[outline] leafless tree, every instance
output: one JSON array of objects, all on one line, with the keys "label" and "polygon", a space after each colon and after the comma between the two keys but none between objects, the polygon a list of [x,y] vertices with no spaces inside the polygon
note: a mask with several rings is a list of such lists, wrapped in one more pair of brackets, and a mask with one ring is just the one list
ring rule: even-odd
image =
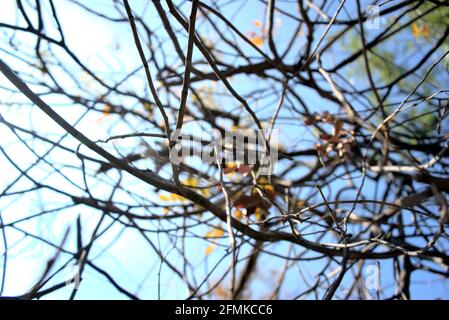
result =
[{"label": "leafless tree", "polygon": [[[0,86],[1,160],[0,221],[2,258],[0,295],[11,296],[20,273],[12,267],[21,261],[35,261],[39,267],[29,264],[23,269],[35,276],[27,291],[13,295],[24,300],[63,295],[72,299],[102,280],[127,298],[240,299],[407,299],[424,295],[417,279],[448,284],[449,269],[448,242],[449,147],[448,106],[449,1],[410,0],[393,1],[193,0],[103,0],[5,0],[14,6],[14,14],[0,23]],[[258,130],[268,155],[276,149],[278,160],[270,174],[261,172],[265,164],[223,160],[219,155],[239,148],[234,145],[209,148],[213,131],[223,134],[248,129]],[[88,26],[99,39],[109,31],[121,34],[104,52],[93,52],[82,42],[86,34],[74,32],[78,22],[69,19],[72,9],[99,23]],[[136,270],[127,264],[130,251],[141,257],[138,274],[123,278],[123,269]],[[183,145],[197,153],[179,164],[173,161],[175,147]],[[191,141],[172,139],[179,131]],[[206,150],[213,162],[198,157]],[[67,277],[67,269],[75,266],[77,272]],[[84,58],[86,50],[93,58]]]}]

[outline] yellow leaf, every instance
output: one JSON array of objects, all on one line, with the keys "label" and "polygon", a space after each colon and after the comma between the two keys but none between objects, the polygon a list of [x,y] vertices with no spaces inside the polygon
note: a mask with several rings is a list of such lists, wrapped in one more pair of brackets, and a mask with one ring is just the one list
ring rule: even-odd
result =
[{"label": "yellow leaf", "polygon": [[267,211],[265,209],[258,207],[255,210],[254,215],[256,220],[260,221],[264,220],[267,214]]},{"label": "yellow leaf", "polygon": [[200,193],[205,197],[209,197],[210,195],[210,189],[208,188],[202,188],[201,190],[200,188]]},{"label": "yellow leaf", "polygon": [[110,115],[112,110],[112,107],[109,105],[105,105],[103,109],[103,115],[106,116]]},{"label": "yellow leaf", "polygon": [[164,194],[160,194],[159,197],[162,201],[166,201],[167,202],[171,200],[172,198],[168,195]]},{"label": "yellow leaf", "polygon": [[179,195],[172,193],[168,195],[166,194],[160,194],[159,197],[161,200],[166,202],[173,201],[178,201],[185,202],[186,200],[187,199]]},{"label": "yellow leaf", "polygon": [[262,22],[259,20],[254,20],[253,22],[256,27],[262,27]]},{"label": "yellow leaf", "polygon": [[198,185],[198,179],[194,177],[191,177],[187,178],[187,179],[183,181],[183,184],[190,187],[197,187]]},{"label": "yellow leaf", "polygon": [[184,197],[177,194],[172,193],[171,196],[171,200],[176,201],[184,202],[186,201],[186,197],[185,199]]},{"label": "yellow leaf", "polygon": [[419,26],[415,23],[414,22],[411,26],[412,30],[412,34],[416,37],[419,37],[421,32]]},{"label": "yellow leaf", "polygon": [[221,225],[216,225],[218,226],[211,229],[211,230],[206,233],[205,237],[208,238],[218,238],[223,236],[224,234],[224,230],[219,226]]},{"label": "yellow leaf", "polygon": [[264,41],[261,37],[257,36],[253,36],[255,37],[250,38],[250,41],[255,45],[259,47],[263,46],[264,42]]},{"label": "yellow leaf", "polygon": [[264,186],[263,187],[263,188],[268,195],[269,196],[272,198],[276,197],[275,196],[275,190],[273,186],[271,185],[266,185]]},{"label": "yellow leaf", "polygon": [[297,200],[295,206],[297,207],[295,208],[300,208],[304,207],[305,203],[305,201],[303,200]]},{"label": "yellow leaf", "polygon": [[214,245],[211,244],[207,246],[205,250],[205,255],[207,256],[213,252],[215,248],[214,249]]},{"label": "yellow leaf", "polygon": [[417,38],[422,36],[427,37],[430,35],[430,29],[428,25],[426,24],[420,26],[416,23],[413,23],[411,26],[412,30],[412,34]]},{"label": "yellow leaf", "polygon": [[237,166],[236,163],[230,162],[225,164],[225,169],[223,170],[224,174],[229,175],[229,176],[233,175],[236,170],[237,170]]},{"label": "yellow leaf", "polygon": [[237,209],[237,210],[234,211],[234,216],[235,218],[240,220],[243,216],[243,215],[242,211],[241,211]]},{"label": "yellow leaf", "polygon": [[[257,182],[258,187],[264,191],[263,194],[266,194],[270,199],[274,199],[276,195],[276,193],[274,188],[272,185],[268,184],[268,180],[266,178],[262,177],[258,179]],[[251,192],[252,195],[256,195],[259,194],[258,189],[257,187],[252,187]]]},{"label": "yellow leaf", "polygon": [[257,183],[260,184],[266,184],[268,183],[268,179],[264,177],[261,177],[257,179]]}]

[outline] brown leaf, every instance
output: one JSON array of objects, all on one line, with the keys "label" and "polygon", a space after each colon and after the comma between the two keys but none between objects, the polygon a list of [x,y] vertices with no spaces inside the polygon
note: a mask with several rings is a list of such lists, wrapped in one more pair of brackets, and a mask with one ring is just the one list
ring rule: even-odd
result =
[{"label": "brown leaf", "polygon": [[239,164],[237,171],[241,174],[245,174],[251,171],[252,167],[250,165],[242,164],[240,166]]},{"label": "brown leaf", "polygon": [[250,40],[253,44],[259,47],[262,47],[264,43],[264,42],[263,38],[258,36],[253,36],[255,37],[251,37]]},{"label": "brown leaf", "polygon": [[236,164],[232,163],[228,163],[224,169],[223,168],[223,173],[225,174],[229,174],[234,172],[238,169],[237,168]]},{"label": "brown leaf", "polygon": [[343,127],[343,122],[341,120],[337,120],[337,122],[336,120],[334,124],[333,135],[334,137],[338,137],[339,136],[341,131]]},{"label": "brown leaf", "polygon": [[242,195],[234,201],[234,206],[241,209],[243,208],[248,210],[248,214],[252,213],[257,208],[261,208],[267,210],[271,207],[271,204],[262,197],[259,195]]},{"label": "brown leaf", "polygon": [[314,123],[314,121],[315,123],[314,118],[306,116],[306,117],[303,118],[304,124],[306,125],[310,125]]}]

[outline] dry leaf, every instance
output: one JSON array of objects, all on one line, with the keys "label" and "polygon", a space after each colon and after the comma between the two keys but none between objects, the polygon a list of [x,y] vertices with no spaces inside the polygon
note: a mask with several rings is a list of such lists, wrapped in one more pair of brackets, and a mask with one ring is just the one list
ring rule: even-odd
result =
[{"label": "dry leaf", "polygon": [[263,221],[266,217],[269,211],[263,208],[257,207],[259,208],[256,208],[254,213],[255,219],[259,221]]},{"label": "dry leaf", "polygon": [[255,209],[259,207],[268,210],[271,206],[271,204],[262,197],[259,195],[242,195],[236,199],[233,203],[236,208],[243,209],[247,209],[247,214],[249,215],[253,213]]},{"label": "dry leaf", "polygon": [[197,187],[199,183],[198,179],[194,177],[190,177],[188,178],[182,182],[185,185],[191,187]]},{"label": "dry leaf", "polygon": [[332,142],[337,143],[339,142],[339,137],[342,132],[343,124],[344,123],[340,120],[336,120],[338,121],[335,121],[332,136]]},{"label": "dry leaf", "polygon": [[210,195],[210,188],[202,188],[201,187],[200,192],[204,197],[209,197]]},{"label": "dry leaf", "polygon": [[159,197],[162,201],[166,201],[167,202],[171,200],[171,197],[168,195],[164,194],[160,194]]},{"label": "dry leaf", "polygon": [[428,25],[427,24],[423,26],[422,29],[422,34],[424,37],[428,37],[430,34],[430,29]]},{"label": "dry leaf", "polygon": [[258,187],[253,187],[251,190],[252,195],[258,195],[260,194],[258,189],[259,187],[262,191],[262,194],[272,200],[274,200],[274,199],[276,195],[275,190],[273,186],[268,184],[261,184],[260,186],[258,182]]},{"label": "dry leaf", "polygon": [[304,207],[305,203],[305,201],[303,200],[297,200],[295,204],[296,208],[300,208]]},{"label": "dry leaf", "polygon": [[227,299],[228,297],[228,292],[223,286],[219,285],[215,288],[214,292],[216,295],[218,297],[222,299]]},{"label": "dry leaf", "polygon": [[237,165],[234,163],[227,163],[226,162],[225,167],[223,170],[224,174],[230,174],[236,171],[237,169]]},{"label": "dry leaf", "polygon": [[107,105],[104,106],[103,111],[103,115],[106,116],[110,115],[112,110],[112,107],[111,106],[107,104]]},{"label": "dry leaf", "polygon": [[207,246],[205,250],[205,255],[207,256],[211,254],[213,252],[215,248],[214,249],[214,245],[211,244]]},{"label": "dry leaf", "polygon": [[413,23],[411,26],[412,30],[412,34],[417,38],[422,36],[427,37],[430,35],[430,29],[428,25],[426,24],[420,26],[416,23]]},{"label": "dry leaf", "polygon": [[243,218],[243,214],[241,210],[236,209],[234,212],[234,216],[235,218],[241,220],[239,219]]},{"label": "dry leaf", "polygon": [[206,233],[205,237],[208,238],[218,238],[223,236],[224,235],[224,231],[219,224],[218,226],[213,228],[209,231]]},{"label": "dry leaf", "polygon": [[188,200],[182,196],[181,196],[177,194],[172,193],[171,195],[171,199],[174,201],[186,202],[184,201]]},{"label": "dry leaf", "polygon": [[258,36],[254,36],[250,38],[250,41],[255,45],[259,47],[262,47],[264,43],[264,40],[260,37]]},{"label": "dry leaf", "polygon": [[240,166],[239,164],[237,171],[241,174],[245,174],[249,172],[250,172],[252,167],[250,165],[242,164]]}]

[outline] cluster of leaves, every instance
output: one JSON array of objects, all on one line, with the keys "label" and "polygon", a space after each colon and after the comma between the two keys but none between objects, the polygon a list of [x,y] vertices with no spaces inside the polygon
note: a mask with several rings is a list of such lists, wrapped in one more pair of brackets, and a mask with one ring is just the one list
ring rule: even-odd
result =
[{"label": "cluster of leaves", "polygon": [[259,177],[256,181],[255,185],[251,187],[250,192],[248,193],[239,193],[235,195],[233,201],[233,205],[238,209],[244,210],[243,214],[248,217],[254,214],[255,218],[260,221],[265,219],[268,214],[274,200],[276,196],[276,192],[273,186],[269,182],[267,178],[263,177]]},{"label": "cluster of leaves", "polygon": [[322,157],[330,157],[334,153],[342,160],[346,157],[351,155],[352,149],[356,143],[353,130],[344,129],[344,125],[343,120],[337,119],[328,112],[324,112],[321,114],[317,113],[309,117],[304,117],[304,123],[309,126],[316,125],[320,123],[329,124],[332,126],[332,133],[330,134],[323,132],[319,133],[319,137],[323,142],[315,144],[315,148]]},{"label": "cluster of leaves", "polygon": [[[199,193],[205,197],[209,197],[210,195],[210,187],[204,187],[200,186],[200,182],[198,178],[191,176],[183,180],[181,180],[182,185],[188,187],[192,188],[199,192]],[[178,194],[174,193],[163,193],[159,194],[159,199],[165,202],[177,202],[184,203],[188,201],[186,198]]]},{"label": "cluster of leaves", "polygon": [[264,31],[263,27],[263,23],[259,20],[255,20],[254,22],[254,26],[260,30],[250,32],[249,34],[249,38],[252,43],[258,47],[262,47],[264,44],[266,35],[266,31]]}]

